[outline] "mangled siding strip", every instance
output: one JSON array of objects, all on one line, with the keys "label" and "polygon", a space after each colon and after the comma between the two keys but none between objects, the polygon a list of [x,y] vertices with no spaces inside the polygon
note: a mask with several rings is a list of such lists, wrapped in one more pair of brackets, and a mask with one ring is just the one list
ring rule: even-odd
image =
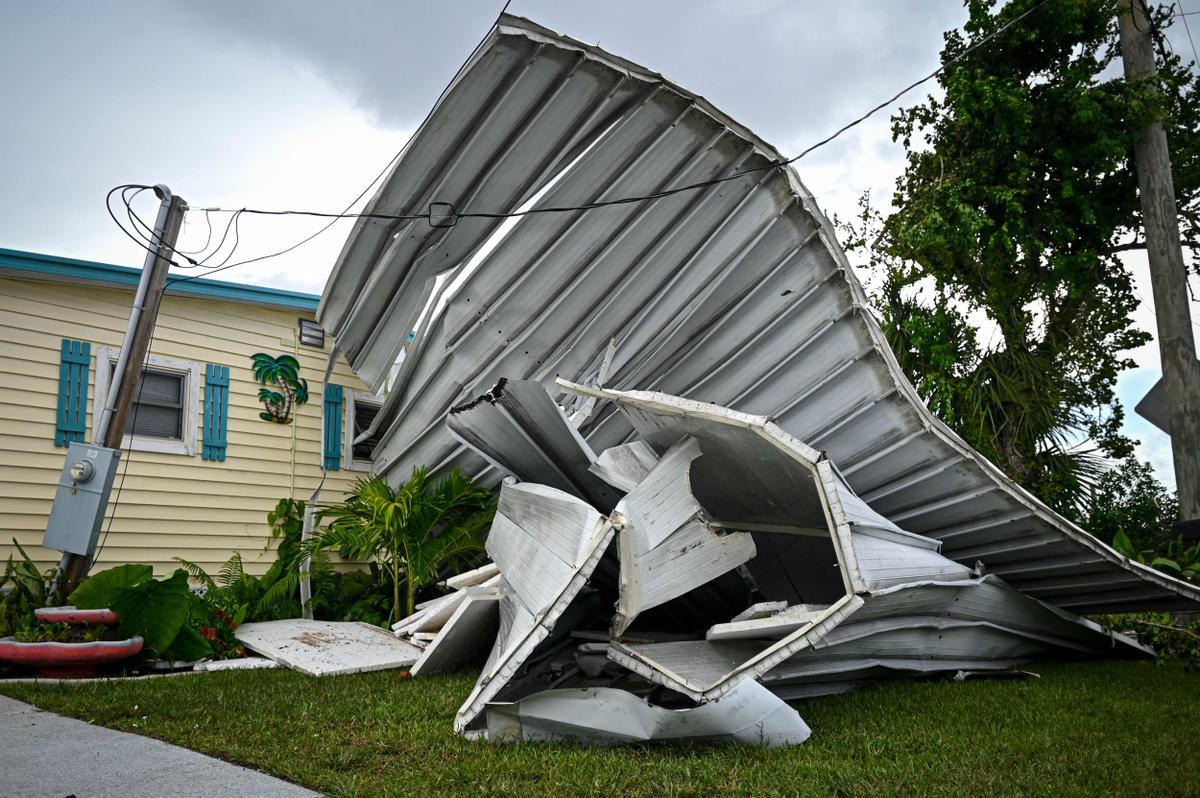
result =
[{"label": "mangled siding strip", "polygon": [[483,662],[487,657],[499,627],[498,605],[499,597],[498,591],[492,595],[470,593],[430,643],[410,670],[412,677],[453,670]]},{"label": "mangled siding strip", "polygon": [[744,683],[718,701],[700,707],[678,710],[654,706],[626,691],[609,688],[588,688],[552,690],[534,694],[513,703],[492,703],[487,707],[488,739],[495,742],[572,740],[585,745],[609,746],[632,743],[665,742],[675,740],[727,742],[772,748],[799,745],[812,734],[797,712],[760,685],[751,681]]},{"label": "mangled siding strip", "polygon": [[620,572],[620,593],[614,627],[615,635],[622,635],[642,611],[660,605],[706,583],[754,558],[756,552],[753,537],[743,533],[719,534],[703,520],[703,510],[691,493],[689,475],[690,463],[702,453],[695,439],[685,438],[668,451],[643,481],[618,503],[617,511],[626,521],[619,538]]},{"label": "mangled siding strip", "polygon": [[1095,624],[1023,595],[991,576],[979,580],[919,583],[886,590],[867,599],[864,608],[824,638],[819,645],[796,654],[761,677],[762,682],[787,697],[838,692],[860,680],[897,675],[915,675],[962,670],[994,670],[1012,667],[1037,657],[1066,654],[1146,656],[1149,650],[1123,635],[1112,635]]},{"label": "mangled siding strip", "polygon": [[536,615],[545,610],[560,593],[564,585],[577,573],[581,563],[591,552],[607,524],[606,519],[584,502],[556,489],[525,483],[505,485],[502,489],[494,522],[489,532],[486,547],[507,582],[530,613]]},{"label": "mangled siding strip", "polygon": [[498,576],[500,572],[498,566],[494,563],[488,563],[477,568],[458,574],[447,579],[441,584],[452,590],[459,590],[474,586],[479,585]]},{"label": "mangled siding strip", "polygon": [[621,494],[588,470],[597,457],[539,382],[502,380],[488,392],[468,403],[452,409],[446,420],[446,426],[454,436],[480,454],[493,466],[521,481],[542,484],[580,496],[598,508],[610,510]]},{"label": "mangled siding strip", "polygon": [[[698,702],[715,700],[747,679],[757,678],[796,653],[820,641],[822,637],[860,609],[864,602],[859,596],[847,595],[834,604],[817,619],[763,650],[760,645],[738,641],[721,642],[697,641],[657,644],[626,644],[615,641],[609,648],[609,659],[654,683],[673,689]],[[672,659],[672,666],[667,666],[657,661],[657,657],[664,655]],[[670,648],[657,649],[656,645]]]},{"label": "mangled siding strip", "polygon": [[[978,561],[1059,605],[1087,611],[1196,605],[1200,589],[1126,560],[1025,493],[929,413],[895,361],[830,226],[793,170],[784,167],[750,174],[716,188],[606,209],[524,217],[468,276],[461,270],[501,221],[468,219],[450,227],[359,219],[327,285],[319,314],[359,374],[378,388],[412,329],[418,332],[378,421],[384,437],[377,451],[377,471],[402,479],[415,464],[455,463],[475,472],[482,465],[441,427],[446,410],[505,376],[551,383],[555,376],[622,389],[651,389],[697,397],[777,420],[781,427],[825,452],[853,488],[883,515],[913,532],[944,541],[943,554],[970,568]],[[535,209],[641,195],[769,163],[782,157],[769,144],[698,96],[640,66],[517,17],[503,16],[403,154],[367,209],[409,214],[426,212],[433,201],[454,201],[458,207],[512,212],[546,187]],[[596,451],[627,440],[629,421],[603,407],[589,416],[580,429]],[[416,323],[438,273],[458,282],[445,313]],[[1085,573],[1108,574],[1110,581],[1062,585],[1060,578]]]},{"label": "mangled siding strip", "polygon": [[658,461],[658,457],[651,447],[641,441],[635,441],[630,443],[608,448],[602,452],[590,468],[592,472],[609,484],[626,492],[630,491],[647,477]]},{"label": "mangled siding strip", "polygon": [[799,606],[784,609],[765,617],[758,617],[714,625],[706,632],[705,639],[711,641],[749,639],[779,639],[812,622],[828,609],[828,606],[806,605]]},{"label": "mangled siding strip", "polygon": [[838,536],[854,550],[856,591],[872,591],[916,581],[966,579],[973,575],[972,570],[939,554],[941,545],[939,541],[905,531],[873,510],[852,491],[831,463],[824,461],[817,465],[827,501],[836,506],[834,515],[846,521],[838,526]]},{"label": "mangled siding strip", "polygon": [[501,634],[473,691],[456,715],[455,729],[462,734],[476,719],[484,708],[520,669],[533,650],[554,631],[553,627],[585,585],[616,531],[613,525],[585,502],[550,487],[524,484],[506,484],[502,487],[495,520],[488,536],[487,549],[503,575],[500,611]]},{"label": "mangled siding strip", "polygon": [[772,601],[770,602],[762,602],[754,604],[732,618],[729,622],[734,623],[765,618],[775,615],[789,608],[787,602],[783,601]]},{"label": "mangled siding strip", "polygon": [[[469,587],[432,600],[412,615],[393,624],[392,630],[397,636],[436,631],[444,625],[467,597]],[[500,582],[499,573],[472,587],[484,589],[495,588]]]}]

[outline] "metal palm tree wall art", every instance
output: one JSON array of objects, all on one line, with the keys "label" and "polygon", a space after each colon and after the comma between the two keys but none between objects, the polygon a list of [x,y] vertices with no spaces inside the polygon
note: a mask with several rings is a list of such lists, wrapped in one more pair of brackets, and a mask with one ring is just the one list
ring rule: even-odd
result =
[{"label": "metal palm tree wall art", "polygon": [[308,382],[299,376],[300,364],[295,357],[285,354],[273,357],[265,353],[257,353],[252,356],[252,369],[256,380],[265,387],[260,388],[258,396],[259,400],[264,403],[265,410],[258,415],[264,420],[282,424],[291,424],[291,410],[308,402]]}]

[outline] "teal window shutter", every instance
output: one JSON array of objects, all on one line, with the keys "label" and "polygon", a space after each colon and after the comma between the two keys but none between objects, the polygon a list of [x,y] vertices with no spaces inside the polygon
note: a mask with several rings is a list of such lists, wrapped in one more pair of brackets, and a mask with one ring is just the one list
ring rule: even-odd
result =
[{"label": "teal window shutter", "polygon": [[82,442],[86,431],[88,380],[90,364],[90,343],[71,339],[63,339],[61,343],[60,373],[55,436],[55,445],[64,447],[73,442]]},{"label": "teal window shutter", "polygon": [[206,364],[204,413],[203,420],[203,438],[202,459],[223,462],[226,458],[229,380],[229,367],[215,364]]},{"label": "teal window shutter", "polygon": [[341,437],[342,428],[343,386],[336,384],[327,384],[324,389],[324,414],[323,469],[329,471],[336,471],[340,469],[342,444]]}]

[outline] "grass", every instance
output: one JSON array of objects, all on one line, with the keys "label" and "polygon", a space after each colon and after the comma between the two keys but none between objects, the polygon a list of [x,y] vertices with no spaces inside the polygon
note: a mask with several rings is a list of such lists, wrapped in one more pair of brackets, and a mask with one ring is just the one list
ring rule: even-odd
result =
[{"label": "grass", "polygon": [[846,695],[800,702],[796,706],[814,731],[810,742],[796,748],[772,751],[726,746],[589,749],[567,744],[492,745],[462,739],[451,732],[452,717],[475,677],[461,674],[405,681],[391,671],[316,680],[287,670],[232,672],[143,681],[70,685],[0,684],[0,692],[43,708],[116,729],[148,735],[280,776],[335,796],[546,795],[651,796],[800,795],[891,796],[1200,795],[1200,674],[1135,662],[1036,665],[1042,679],[1026,681],[892,683]]}]

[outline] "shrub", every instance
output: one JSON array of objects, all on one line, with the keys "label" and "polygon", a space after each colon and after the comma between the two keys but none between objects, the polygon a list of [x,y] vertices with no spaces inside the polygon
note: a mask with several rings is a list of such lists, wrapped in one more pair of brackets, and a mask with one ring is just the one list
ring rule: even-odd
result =
[{"label": "shrub", "polygon": [[1179,662],[1190,670],[1200,670],[1200,621],[1177,623],[1168,612],[1102,616],[1094,619],[1107,629],[1133,636],[1141,643],[1153,647],[1156,654],[1156,664],[1160,665],[1170,662]]}]

